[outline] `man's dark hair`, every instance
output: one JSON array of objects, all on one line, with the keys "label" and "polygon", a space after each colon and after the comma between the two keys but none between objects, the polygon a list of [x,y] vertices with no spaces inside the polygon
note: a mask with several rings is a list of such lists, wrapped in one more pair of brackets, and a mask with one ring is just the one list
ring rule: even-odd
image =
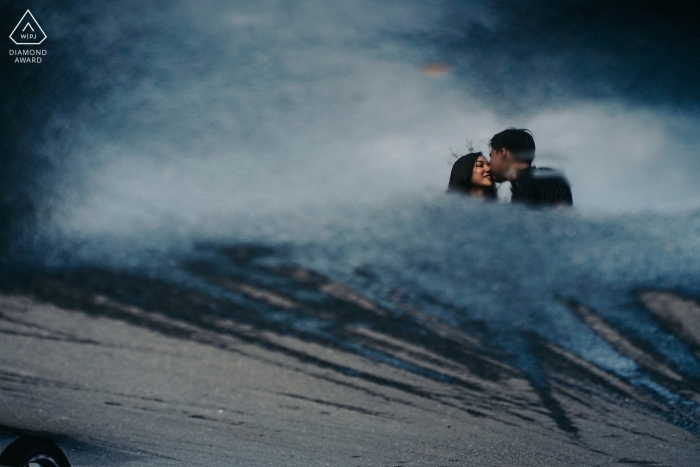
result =
[{"label": "man's dark hair", "polygon": [[518,129],[511,127],[493,136],[489,144],[492,149],[499,151],[504,148],[512,153],[518,159],[532,161],[535,153],[535,144],[533,136],[529,129]]}]

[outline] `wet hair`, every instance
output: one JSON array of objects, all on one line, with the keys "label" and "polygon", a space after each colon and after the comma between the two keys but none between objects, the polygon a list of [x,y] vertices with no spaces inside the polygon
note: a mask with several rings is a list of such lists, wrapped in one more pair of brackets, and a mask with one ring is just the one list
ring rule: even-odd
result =
[{"label": "wet hair", "polygon": [[478,158],[484,155],[480,152],[473,152],[458,158],[453,165],[448,185],[448,192],[459,192],[470,195],[472,188],[482,189],[485,197],[495,198],[496,194],[494,186],[490,187],[474,187],[471,181],[474,167]]},{"label": "wet hair", "polygon": [[530,130],[524,129],[518,129],[511,127],[493,136],[489,144],[492,149],[499,151],[504,148],[512,153],[515,158],[521,161],[530,162],[534,159],[535,151],[535,144],[533,136]]}]

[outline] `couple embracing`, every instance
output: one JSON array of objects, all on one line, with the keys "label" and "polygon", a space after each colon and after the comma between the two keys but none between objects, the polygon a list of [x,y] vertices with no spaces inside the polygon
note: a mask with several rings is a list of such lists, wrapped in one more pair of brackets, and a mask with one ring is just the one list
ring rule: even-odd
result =
[{"label": "couple embracing", "polygon": [[529,130],[511,128],[494,135],[490,142],[490,161],[480,152],[471,153],[461,157],[454,163],[449,180],[448,191],[458,192],[468,195],[496,199],[495,183],[511,182],[511,201],[528,203],[532,205],[572,205],[572,196],[569,184],[565,177],[553,169],[533,167],[532,163],[535,156],[535,144],[532,134]]}]

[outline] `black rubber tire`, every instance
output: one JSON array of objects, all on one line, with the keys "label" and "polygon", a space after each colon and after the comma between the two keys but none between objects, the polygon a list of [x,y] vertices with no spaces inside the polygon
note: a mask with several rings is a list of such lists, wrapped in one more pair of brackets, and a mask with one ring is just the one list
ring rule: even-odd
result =
[{"label": "black rubber tire", "polygon": [[70,467],[70,464],[64,454],[56,444],[49,440],[35,437],[23,437],[11,443],[0,455],[0,465],[10,467],[28,467],[29,463],[43,467]]}]

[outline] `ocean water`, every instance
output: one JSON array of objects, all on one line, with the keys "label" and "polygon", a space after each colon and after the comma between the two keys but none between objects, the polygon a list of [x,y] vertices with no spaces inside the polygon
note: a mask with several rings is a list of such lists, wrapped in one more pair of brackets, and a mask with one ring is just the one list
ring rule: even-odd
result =
[{"label": "ocean water", "polygon": [[[47,62],[34,69],[3,67],[3,76],[17,92],[4,103],[3,112],[15,117],[2,133],[8,149],[4,158],[3,272],[8,288],[59,302],[95,306],[93,295],[189,316],[173,297],[194,295],[213,300],[206,312],[230,317],[267,329],[313,340],[448,383],[453,376],[368,344],[347,330],[354,327],[381,329],[467,365],[474,362],[434,329],[436,322],[483,344],[486,352],[520,371],[538,391],[560,429],[575,432],[575,426],[546,394],[554,379],[543,349],[554,346],[625,382],[656,402],[637,404],[679,426],[700,434],[697,392],[700,370],[697,347],[643,304],[644,291],[671,292],[694,300],[700,296],[700,211],[697,96],[677,97],[688,83],[674,69],[653,79],[615,80],[644,62],[651,69],[657,53],[631,59],[623,42],[616,51],[574,36],[563,53],[531,31],[527,63],[509,45],[484,39],[515,26],[500,2],[346,2],[332,6],[322,2],[134,2],[39,4],[31,11],[49,36]],[[453,156],[473,147],[486,151],[489,137],[509,125],[532,129],[538,148],[536,164],[564,170],[572,184],[575,208],[540,210],[464,198],[444,193]],[[572,66],[585,59],[601,78]],[[620,55],[615,74],[603,66]],[[675,46],[650,36],[662,51]],[[65,285],[61,290],[48,286],[52,277]],[[513,65],[500,71],[495,56]],[[636,20],[644,27],[653,12]]]}]

